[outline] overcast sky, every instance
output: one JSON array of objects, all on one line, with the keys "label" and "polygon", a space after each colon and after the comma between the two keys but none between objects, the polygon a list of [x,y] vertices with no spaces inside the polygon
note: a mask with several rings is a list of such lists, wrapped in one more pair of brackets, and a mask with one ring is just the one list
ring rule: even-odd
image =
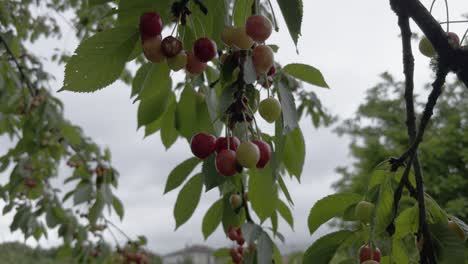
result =
[{"label": "overcast sky", "polygon": [[[127,233],[135,236],[141,234],[148,236],[150,250],[164,254],[191,244],[203,243],[213,247],[220,247],[229,243],[220,229],[204,243],[201,232],[201,221],[207,209],[217,198],[216,190],[204,195],[196,211],[188,223],[174,232],[175,224],[172,214],[177,192],[162,196],[166,177],[172,168],[191,155],[188,143],[180,138],[171,150],[166,152],[157,134],[143,140],[143,130],[136,131],[136,107],[129,98],[131,88],[119,82],[93,94],[78,94],[67,92],[55,94],[65,102],[65,113],[67,118],[84,129],[85,133],[103,146],[108,146],[112,152],[114,166],[121,172],[120,187],[116,192],[124,203],[126,212],[124,222],[116,221]],[[322,71],[331,89],[327,90],[306,85],[305,89],[316,91],[325,106],[342,119],[352,116],[359,104],[363,102],[366,90],[378,81],[380,72],[388,71],[401,78],[401,48],[396,18],[389,6],[389,1],[366,0],[356,1],[330,0],[324,1],[305,0],[303,30],[299,43],[300,54],[296,55],[294,46],[282,21],[280,32],[274,34],[269,42],[281,46],[276,58],[282,65],[297,62],[313,65]],[[284,222],[280,221],[280,230],[288,239],[282,248],[289,250],[306,248],[315,239],[329,230],[325,227],[312,237],[308,235],[307,218],[310,209],[316,200],[333,192],[331,184],[339,179],[339,175],[334,171],[335,167],[351,163],[348,149],[349,139],[339,137],[329,128],[314,129],[307,119],[301,123],[307,146],[306,160],[301,185],[295,181],[287,182],[296,205],[293,212],[295,220],[295,233]],[[53,47],[74,51],[78,43],[74,39],[74,30],[64,25],[65,33],[63,40],[37,43],[33,49],[36,54],[50,54]],[[430,80],[429,60],[416,52],[416,83],[420,86]],[[20,233],[10,233],[8,227],[11,222],[12,213],[0,218],[0,242],[23,239]],[[461,12],[468,10],[468,2],[464,0],[450,0],[451,20],[461,19]],[[63,67],[48,63],[46,69],[51,71],[57,80],[51,84],[54,91],[60,89],[63,78]],[[443,0],[436,3],[435,12],[439,20],[445,21]],[[48,241],[41,239],[41,246],[57,245],[57,236],[51,235]],[[451,30],[462,36],[465,29],[462,24],[452,25]],[[0,175],[0,182],[4,182],[7,175]],[[427,7],[433,0],[423,0]],[[32,245],[37,245],[33,240],[27,240]],[[417,29],[413,24],[413,30],[418,33]],[[6,151],[2,146],[0,152]]]}]

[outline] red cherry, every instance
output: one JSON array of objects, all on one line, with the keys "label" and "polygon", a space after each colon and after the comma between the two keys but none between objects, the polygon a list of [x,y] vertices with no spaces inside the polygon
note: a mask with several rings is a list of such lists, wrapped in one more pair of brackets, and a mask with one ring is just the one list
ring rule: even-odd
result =
[{"label": "red cherry", "polygon": [[204,37],[199,39],[194,43],[193,51],[194,55],[202,62],[207,62],[211,60],[216,57],[217,53],[217,47],[215,42],[208,38]]},{"label": "red cherry", "polygon": [[[228,141],[226,137],[221,137],[217,139],[216,144],[216,153],[218,153],[228,148]],[[229,145],[230,149],[236,151],[240,143],[240,140],[236,137],[229,137]]]},{"label": "red cherry", "polygon": [[195,135],[194,135],[191,140],[191,149],[193,154],[200,159],[204,159],[206,158],[214,152],[216,145],[216,137],[212,135],[204,133],[199,133]]},{"label": "red cherry", "polygon": [[246,31],[247,35],[251,37],[254,40],[260,43],[262,43],[269,38],[271,34],[273,29],[272,24],[268,18],[264,16],[260,15],[255,15],[249,17],[246,22]]},{"label": "red cherry", "polygon": [[276,67],[274,66],[272,66],[268,72],[267,75],[270,76],[274,76],[272,75],[276,74]]},{"label": "red cherry", "polygon": [[161,47],[162,51],[165,56],[170,58],[175,56],[179,54],[182,50],[182,42],[176,38],[172,36],[168,36],[162,40]]},{"label": "red cherry", "polygon": [[252,143],[254,143],[259,148],[260,154],[260,158],[256,166],[258,168],[264,168],[269,161],[271,157],[271,149],[270,145],[265,142],[261,140],[253,140]]},{"label": "red cherry", "polygon": [[198,60],[193,53],[189,52],[187,55],[187,63],[186,68],[187,72],[188,72],[194,75],[197,75],[202,74],[206,67],[206,63],[204,63]]},{"label": "red cherry", "polygon": [[237,264],[242,262],[242,255],[238,253],[236,249],[235,248],[231,248],[230,253],[231,258],[233,262]]},{"label": "red cherry", "polygon": [[38,184],[35,180],[30,178],[26,178],[24,181],[24,185],[29,188],[35,188]]},{"label": "red cherry", "polygon": [[448,32],[447,34],[449,41],[450,44],[454,47],[459,47],[460,43],[460,41],[459,37],[456,33],[452,32]]},{"label": "red cherry", "polygon": [[241,246],[245,243],[245,239],[242,237],[238,237],[238,239],[236,240],[239,246]]},{"label": "red cherry", "polygon": [[[363,245],[360,249],[359,254],[361,263],[368,260],[371,260],[371,248],[368,246],[370,245]],[[373,260],[380,262],[381,257],[381,253],[379,248],[375,247],[373,254]]]},{"label": "red cherry", "polygon": [[243,247],[239,247],[237,250],[240,255],[243,255],[244,253],[244,248]]},{"label": "red cherry", "polygon": [[225,149],[218,153],[216,157],[216,163],[215,163],[217,171],[222,175],[225,176],[232,176],[236,174],[237,170],[236,151],[232,150],[229,150]]},{"label": "red cherry", "polygon": [[228,230],[227,234],[230,240],[235,241],[238,239],[238,233],[237,230],[239,229],[233,226],[232,226],[228,228]]},{"label": "red cherry", "polygon": [[163,23],[161,18],[159,14],[155,12],[148,12],[143,14],[140,18],[140,22],[139,27],[142,38],[143,39],[144,39],[156,36],[161,34],[163,26]]}]

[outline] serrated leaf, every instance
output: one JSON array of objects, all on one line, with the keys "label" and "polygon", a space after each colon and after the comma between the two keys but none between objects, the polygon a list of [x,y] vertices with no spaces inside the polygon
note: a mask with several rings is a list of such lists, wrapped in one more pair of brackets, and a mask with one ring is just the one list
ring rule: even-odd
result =
[{"label": "serrated leaf", "polygon": [[161,140],[166,148],[167,149],[169,149],[176,141],[178,137],[178,132],[176,128],[176,120],[175,122],[176,116],[176,105],[177,107],[176,101],[174,95],[169,98],[170,102],[166,110],[166,111],[162,117],[161,126]]},{"label": "serrated leaf", "polygon": [[221,200],[216,201],[208,210],[203,219],[202,224],[202,232],[204,236],[205,240],[214,232],[221,222],[222,220],[223,213],[224,203],[223,199],[219,199]]},{"label": "serrated leaf", "polygon": [[251,169],[249,172],[250,175],[249,180],[249,198],[251,202],[252,207],[262,222],[264,221],[274,213],[277,207],[277,196],[278,196],[276,183],[274,181],[271,170],[271,168],[268,164],[265,168],[260,170],[256,169]]},{"label": "serrated leaf", "polygon": [[281,10],[286,23],[290,34],[296,46],[297,46],[298,40],[301,33],[301,27],[303,15],[303,5],[302,0],[277,0],[279,6]]},{"label": "serrated leaf", "polygon": [[77,189],[75,191],[73,195],[73,199],[74,205],[76,205],[89,201],[92,197],[93,190],[93,186],[90,184],[82,184],[84,185],[79,185]]},{"label": "serrated leaf", "polygon": [[266,232],[262,231],[257,241],[257,257],[258,263],[263,263],[267,264],[268,263],[272,263],[273,255],[273,242],[269,236]]},{"label": "serrated leaf", "polygon": [[118,8],[118,19],[119,25],[126,25],[137,26],[139,21],[140,16],[144,13],[150,11],[157,11],[162,17],[162,21],[167,21],[171,18],[170,11],[171,4],[172,0],[160,0],[156,1],[140,0],[120,0]]},{"label": "serrated leaf", "polygon": [[392,185],[392,179],[388,178],[379,186],[379,193],[378,200],[376,204],[375,219],[375,227],[374,229],[377,234],[383,233],[392,220],[393,210],[393,199],[394,193]]},{"label": "serrated leaf", "polygon": [[170,173],[167,179],[167,180],[164,193],[167,193],[173,190],[181,185],[194,169],[200,162],[200,160],[196,158],[190,158],[181,163],[174,168]]},{"label": "serrated leaf", "polygon": [[437,224],[428,226],[432,234],[432,241],[436,243],[436,252],[438,263],[465,263],[465,255],[467,254],[464,241],[459,238],[456,233],[449,229],[447,224]]},{"label": "serrated leaf", "polygon": [[294,97],[291,91],[282,81],[277,84],[277,88],[279,93],[280,101],[282,109],[283,131],[284,135],[289,133],[299,126],[298,122],[299,120],[299,116],[297,111]]},{"label": "serrated leaf", "polygon": [[118,216],[119,216],[120,220],[123,220],[124,212],[124,208],[122,203],[118,197],[114,196],[113,197],[112,205],[114,209]]},{"label": "serrated leaf", "polygon": [[62,90],[78,92],[92,92],[103,88],[111,84],[120,77],[128,58],[134,47],[138,39],[138,30],[134,27],[119,27],[99,33],[83,41],[76,50],[74,55],[70,59],[66,65],[65,70],[65,76]]},{"label": "serrated leaf", "polygon": [[290,175],[295,176],[300,182],[300,176],[301,176],[305,160],[305,144],[302,132],[300,128],[297,128],[285,136],[285,141],[283,153],[283,161],[286,168]]},{"label": "serrated leaf", "polygon": [[313,85],[325,88],[329,88],[329,87],[324,78],[320,70],[316,69],[316,68],[309,65],[297,63],[292,63],[294,64],[289,64],[284,67],[283,70],[286,73],[300,80],[308,83]]},{"label": "serrated leaf", "polygon": [[281,190],[287,199],[290,204],[293,205],[294,205],[294,203],[287,187],[282,177],[278,177],[278,183],[281,189]]},{"label": "serrated leaf", "polygon": [[132,82],[132,88],[131,97],[132,97],[140,93],[141,89],[142,91],[144,86],[146,78],[149,78],[149,73],[151,72],[152,68],[152,63],[147,63],[145,64],[144,64],[138,69]]},{"label": "serrated leaf", "polygon": [[185,223],[191,217],[199,203],[203,187],[203,178],[202,174],[197,174],[190,179],[184,186],[179,193],[175,204],[174,211],[174,217],[176,221],[176,229]]},{"label": "serrated leaf", "polygon": [[104,208],[105,204],[103,200],[102,194],[99,192],[98,191],[97,196],[95,202],[91,208],[90,207],[88,218],[91,225],[94,225],[101,216]]},{"label": "serrated leaf", "polygon": [[279,213],[282,217],[290,226],[294,231],[294,219],[292,215],[291,211],[287,204],[283,202],[283,201],[279,199],[278,204],[278,211]]},{"label": "serrated leaf", "polygon": [[321,225],[325,223],[329,220],[334,217],[339,217],[343,215],[346,208],[361,201],[362,197],[360,195],[352,193],[337,193],[323,198],[315,203],[310,212],[308,219],[308,225],[310,233],[313,234]]},{"label": "serrated leaf", "polygon": [[340,246],[352,233],[351,231],[343,230],[328,234],[320,238],[313,243],[307,250],[304,254],[303,259],[303,263],[328,264],[335,254],[337,250]]},{"label": "serrated leaf", "polygon": [[409,208],[401,212],[398,216],[395,221],[395,228],[394,239],[401,239],[410,234],[413,234],[417,232],[419,224],[418,209],[417,205],[416,207]]}]

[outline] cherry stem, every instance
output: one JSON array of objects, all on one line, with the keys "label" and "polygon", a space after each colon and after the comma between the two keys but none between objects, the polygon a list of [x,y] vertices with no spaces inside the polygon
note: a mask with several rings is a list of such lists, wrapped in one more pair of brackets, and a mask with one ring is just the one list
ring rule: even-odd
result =
[{"label": "cherry stem", "polygon": [[468,33],[468,28],[467,28],[460,42],[460,45],[462,45]]},{"label": "cherry stem", "polygon": [[443,1],[445,2],[446,11],[446,15],[447,21],[448,22],[447,25],[447,32],[451,31],[449,29],[450,22],[448,21],[450,21],[449,14],[449,9],[448,2],[447,0]]},{"label": "cherry stem", "polygon": [[279,31],[279,29],[278,25],[277,20],[274,9],[270,0],[267,0],[268,3],[270,7],[272,13],[274,26],[275,26],[275,31]]},{"label": "cherry stem", "polygon": [[245,198],[245,185],[243,180],[241,177],[241,187],[243,206],[245,210],[246,216],[246,218],[247,222],[251,223],[255,223],[254,222],[251,216],[247,200],[243,198]]},{"label": "cherry stem", "polygon": [[198,34],[194,23],[191,16],[189,16],[189,20],[193,28],[194,33],[195,37],[195,39],[198,39]]},{"label": "cherry stem", "polygon": [[433,0],[432,4],[431,2],[430,11],[428,11],[432,14],[433,7],[434,7],[436,0]]}]

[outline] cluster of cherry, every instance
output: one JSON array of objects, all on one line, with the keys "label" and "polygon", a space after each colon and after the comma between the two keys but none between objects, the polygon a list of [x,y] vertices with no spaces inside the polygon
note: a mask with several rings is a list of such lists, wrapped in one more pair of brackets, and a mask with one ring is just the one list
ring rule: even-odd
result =
[{"label": "cluster of cherry", "polygon": [[244,252],[244,248],[243,246],[245,242],[241,229],[237,227],[231,226],[228,230],[227,234],[229,238],[231,241],[235,241],[237,243],[237,247],[235,246],[231,248],[230,253],[231,258],[233,262],[237,264],[242,263],[243,259]]},{"label": "cluster of cherry", "polygon": [[[421,53],[425,56],[430,58],[434,58],[437,54],[432,44],[428,38],[427,37],[423,37],[420,41],[419,45],[419,49]],[[448,32],[447,35],[448,40],[449,44],[456,48],[460,46],[460,39],[458,35],[456,33],[452,32]]]},{"label": "cluster of cherry", "polygon": [[219,173],[224,176],[232,176],[242,171],[242,168],[264,168],[270,160],[271,154],[271,148],[267,143],[261,140],[255,140],[242,142],[236,137],[229,137],[229,141],[226,137],[221,137],[217,138],[212,135],[204,133],[198,133],[191,138],[191,149],[193,154],[200,159],[204,159],[210,156],[211,154],[216,153],[216,168]]}]

